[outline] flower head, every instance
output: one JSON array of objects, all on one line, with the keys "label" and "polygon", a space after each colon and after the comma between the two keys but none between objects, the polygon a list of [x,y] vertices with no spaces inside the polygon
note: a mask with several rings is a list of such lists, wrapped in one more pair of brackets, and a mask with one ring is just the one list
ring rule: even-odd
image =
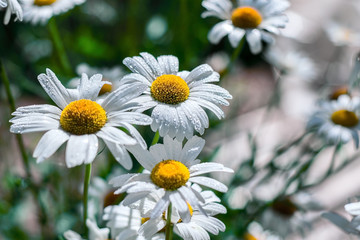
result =
[{"label": "flower head", "polygon": [[24,19],[26,22],[30,22],[35,25],[39,23],[42,24],[46,24],[50,18],[54,16],[54,15],[58,15],[71,9],[77,5],[83,4],[86,0],[23,0]]},{"label": "flower head", "polygon": [[[18,108],[12,115],[15,117],[9,121],[13,123],[9,131],[15,133],[21,133],[47,131],[43,136],[34,151],[33,157],[36,158],[38,163],[51,156],[64,142],[68,141],[66,151],[66,163],[67,167],[73,167],[85,163],[91,163],[95,158],[98,148],[98,138],[102,139],[116,158],[125,168],[130,169],[133,165],[130,157],[126,150],[124,145],[133,145],[139,143],[145,149],[146,144],[141,136],[137,131],[132,124],[148,125],[152,120],[147,116],[140,113],[130,112],[137,105],[128,102],[143,92],[144,86],[140,84],[129,85],[120,87],[105,98],[97,102],[97,97],[100,90],[107,82],[103,81],[101,74],[96,74],[89,79],[87,75],[83,74],[77,89],[66,89],[51,70],[47,69],[45,74],[40,74],[38,78],[41,85],[58,107],[46,104],[40,105],[35,105]],[[131,134],[129,135],[116,127],[123,127]]]},{"label": "flower head", "polygon": [[17,15],[14,21],[18,21],[16,20],[22,21],[23,19],[23,11],[18,1],[16,0],[0,0],[0,8],[6,8],[6,11],[3,23],[6,25],[9,23],[12,13],[13,14]]},{"label": "flower head", "polygon": [[229,104],[227,100],[232,98],[228,91],[211,83],[219,81],[219,75],[207,64],[201,65],[190,72],[186,71],[178,72],[179,66],[178,59],[173,56],[161,56],[156,59],[151,55],[147,53],[140,53],[141,57],[126,58],[123,62],[133,73],[125,76],[121,81],[122,84],[128,84],[141,83],[148,86],[143,95],[133,100],[143,106],[137,111],[144,111],[148,109],[153,108],[151,115],[153,119],[151,126],[153,131],[159,130],[160,136],[169,135],[171,138],[175,137],[181,140],[185,137],[189,139],[194,135],[194,130],[203,135],[205,128],[209,127],[209,120],[207,115],[203,108],[207,109],[214,113],[219,119],[225,116],[219,105],[223,105],[227,106]]},{"label": "flower head", "polygon": [[291,4],[286,0],[271,0],[267,1],[247,0],[238,0],[237,6],[235,8],[230,0],[203,0],[202,5],[206,10],[202,15],[203,18],[211,16],[214,16],[223,20],[223,21],[215,25],[208,34],[208,38],[211,43],[216,44],[225,36],[228,35],[232,47],[237,47],[241,39],[245,36],[248,43],[253,54],[259,53],[262,49],[262,40],[270,43],[273,41],[272,36],[268,33],[279,34],[279,28],[284,28],[288,18],[282,13]]},{"label": "flower head", "polygon": [[351,98],[350,96],[346,95],[340,95],[337,100],[327,101],[322,101],[320,104],[320,109],[313,114],[310,119],[307,125],[307,129],[310,131],[314,131],[318,134],[326,139],[327,143],[332,144],[346,143],[353,138],[357,147],[358,147],[359,143],[358,130],[360,128],[359,117],[360,98],[356,97]]},{"label": "flower head", "polygon": [[[211,191],[203,191],[197,184],[193,184],[192,188],[199,193],[204,200],[200,205],[207,215],[206,216],[198,209],[187,203],[189,214],[190,212],[190,218],[189,222],[184,222],[181,218],[177,209],[173,206],[172,208],[171,221],[174,226],[174,232],[184,239],[199,240],[205,240],[210,239],[209,233],[216,235],[218,235],[220,231],[225,231],[225,225],[219,220],[212,216],[219,214],[225,214],[227,211],[225,207],[219,203],[220,199]],[[167,212],[166,212],[157,218],[149,219],[152,210],[156,205],[157,202],[161,199],[162,195],[161,194],[151,194],[151,196],[135,204],[135,208],[138,208],[142,210],[142,215],[146,220],[139,229],[139,234],[144,236],[147,239],[163,229],[165,227],[167,219]]]},{"label": "flower head", "polygon": [[227,192],[227,187],[223,184],[209,177],[199,176],[206,173],[215,172],[232,172],[234,171],[218,163],[201,163],[196,158],[205,144],[204,140],[194,135],[182,148],[182,143],[167,136],[164,139],[164,144],[157,144],[151,147],[149,151],[141,149],[137,146],[129,147],[130,151],[145,169],[144,173],[122,175],[111,180],[110,183],[116,187],[120,187],[115,193],[127,192],[127,196],[122,203],[128,205],[147,196],[155,191],[159,191],[163,193],[160,199],[156,204],[150,215],[151,218],[157,218],[164,212],[170,203],[177,209],[181,218],[184,222],[189,222],[190,218],[190,214],[188,204],[193,208],[197,209],[201,212],[206,215],[206,212],[200,203],[205,201],[189,183],[197,183],[214,189],[223,192]]}]

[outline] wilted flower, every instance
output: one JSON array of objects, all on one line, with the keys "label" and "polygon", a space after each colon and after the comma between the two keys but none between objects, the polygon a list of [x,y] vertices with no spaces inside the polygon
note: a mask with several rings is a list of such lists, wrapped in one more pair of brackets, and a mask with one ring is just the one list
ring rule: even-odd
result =
[{"label": "wilted flower", "polygon": [[235,8],[230,0],[203,0],[202,5],[207,10],[202,15],[203,18],[211,16],[217,17],[223,20],[223,21],[215,25],[208,34],[208,38],[211,43],[216,44],[225,36],[228,35],[232,47],[237,47],[241,39],[245,36],[251,51],[254,55],[262,51],[262,40],[269,43],[273,42],[273,37],[268,33],[279,34],[279,28],[284,28],[288,19],[283,13],[284,10],[288,8],[290,4],[287,0],[270,0],[266,1],[248,0],[238,0]]}]

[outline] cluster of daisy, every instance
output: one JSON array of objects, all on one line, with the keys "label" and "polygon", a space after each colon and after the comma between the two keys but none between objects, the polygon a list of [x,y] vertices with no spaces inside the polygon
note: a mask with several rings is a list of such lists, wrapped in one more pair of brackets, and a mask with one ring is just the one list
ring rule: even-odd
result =
[{"label": "cluster of daisy", "polygon": [[[98,154],[99,138],[103,141],[114,157],[125,169],[131,169],[133,164],[129,151],[144,168],[143,173],[127,173],[114,178],[109,182],[118,189],[115,194],[127,193],[121,204],[104,209],[104,218],[111,230],[111,237],[115,239],[135,239],[134,236],[147,239],[157,239],[155,235],[163,229],[168,221],[174,226],[174,231],[185,239],[209,239],[208,232],[215,234],[225,230],[225,225],[212,216],[221,213],[226,213],[226,209],[219,203],[220,199],[210,191],[203,191],[198,184],[222,192],[227,192],[227,187],[219,181],[202,175],[214,172],[234,172],[219,163],[202,163],[197,158],[205,144],[205,140],[194,135],[195,131],[202,135],[209,126],[209,120],[204,108],[212,112],[219,118],[225,117],[220,105],[228,105],[227,99],[231,99],[230,92],[212,83],[219,81],[219,75],[207,64],[201,65],[190,71],[179,71],[179,62],[175,56],[161,56],[157,58],[148,53],[142,53],[138,56],[127,58],[122,62],[134,73],[124,75],[115,89],[110,81],[105,81],[100,74],[94,74],[89,78],[86,73],[82,73],[76,88],[65,88],[50,68],[38,76],[39,83],[57,106],[45,104],[19,107],[12,115],[10,131],[14,133],[24,133],[46,131],[35,148],[33,155],[39,163],[50,157],[66,142],[65,164],[69,168],[84,164],[91,164]],[[151,125],[151,129],[163,138],[163,143],[153,145],[148,149],[145,141],[134,125]],[[93,221],[88,218],[87,225],[90,229],[89,239],[108,239],[109,229],[99,229]],[[66,239],[81,239],[80,235],[70,231],[65,234]],[[152,108],[151,117],[141,113]],[[183,147],[184,138],[188,139]]]}]

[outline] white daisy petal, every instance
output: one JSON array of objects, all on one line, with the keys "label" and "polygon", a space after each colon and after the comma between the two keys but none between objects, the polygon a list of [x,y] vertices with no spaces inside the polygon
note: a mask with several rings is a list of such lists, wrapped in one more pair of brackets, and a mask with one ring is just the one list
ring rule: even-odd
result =
[{"label": "white daisy petal", "polygon": [[189,169],[191,174],[191,176],[195,176],[211,172],[216,172],[218,171],[231,173],[235,172],[232,169],[224,167],[222,164],[217,163],[213,163],[207,162],[208,163],[203,163],[191,166]]},{"label": "white daisy petal", "polygon": [[244,36],[246,32],[244,29],[236,28],[234,28],[229,34],[229,40],[232,47],[235,48],[238,46],[241,40]]},{"label": "white daisy petal", "polygon": [[194,183],[195,183],[211,188],[221,192],[226,192],[228,189],[225,185],[218,181],[214,179],[206,177],[200,176],[202,177],[192,177],[188,180],[190,181]]},{"label": "white daisy petal", "polygon": [[227,20],[220,22],[215,25],[214,26],[210,31],[208,35],[208,37],[209,41],[213,44],[218,44],[222,38],[232,32],[234,28],[231,24],[231,21]]},{"label": "white daisy petal", "polygon": [[164,56],[159,56],[157,59],[158,62],[162,69],[163,74],[176,74],[179,70],[179,63],[178,58],[175,57],[170,55],[166,56],[166,55]]},{"label": "white daisy petal", "polygon": [[167,208],[170,202],[169,199],[170,192],[166,192],[164,197],[160,199],[157,203],[155,207],[151,213],[150,219],[151,218],[156,218],[160,216]]},{"label": "white daisy petal", "polygon": [[255,29],[249,31],[247,31],[246,35],[246,39],[249,45],[250,49],[253,54],[257,54],[261,52],[262,48],[261,37],[261,33],[259,30]]},{"label": "white daisy petal", "polygon": [[49,117],[45,115],[33,115],[35,116],[30,116],[18,118],[16,118],[11,122],[13,123],[10,128],[10,132],[15,133],[21,134],[24,133],[37,132],[50,130],[54,129],[58,129],[60,125],[59,121]]},{"label": "white daisy petal", "polygon": [[128,146],[127,148],[135,157],[140,164],[146,169],[151,171],[155,166],[157,163],[153,157],[149,152],[145,150],[139,145],[134,145],[136,146]]},{"label": "white daisy petal", "polygon": [[199,137],[195,136],[192,137],[192,138],[187,141],[182,150],[181,155],[180,161],[184,163],[185,165],[190,164],[193,162],[202,150],[205,144],[205,140]]},{"label": "white daisy petal", "polygon": [[138,142],[136,140],[131,137],[121,130],[117,128],[113,127],[108,127],[104,126],[100,131],[96,133],[96,137],[97,136],[105,140],[120,144],[129,145],[134,145]]},{"label": "white daisy petal", "polygon": [[66,164],[68,168],[74,167],[80,165],[84,163],[91,163],[95,158],[97,152],[98,146],[98,144],[97,139],[95,135],[71,135],[68,141],[66,148]]},{"label": "white daisy petal", "polygon": [[46,74],[41,74],[38,76],[38,80],[43,88],[47,93],[52,100],[62,109],[64,109],[71,101],[71,100],[68,93],[66,89],[61,83],[56,76],[50,69],[46,69]]},{"label": "white daisy petal", "polygon": [[59,129],[55,129],[49,131],[43,135],[36,147],[33,154],[33,157],[37,159],[37,163],[39,163],[48,158],[53,154],[54,154],[57,149],[66,141],[69,139],[69,134]]},{"label": "white daisy petal", "polygon": [[169,195],[169,199],[174,206],[177,210],[178,211],[181,218],[184,222],[189,222],[190,220],[190,215],[189,208],[186,202],[183,199],[179,192],[175,192]]},{"label": "white daisy petal", "polygon": [[116,161],[118,161],[125,169],[130,170],[132,167],[133,166],[131,158],[125,148],[121,145],[105,139],[103,139],[103,140],[110,151],[114,157]]},{"label": "white daisy petal", "polygon": [[143,58],[146,63],[150,68],[154,75],[157,77],[163,74],[163,72],[161,68],[159,63],[157,61],[154,56],[148,53],[144,52],[140,53],[140,54],[142,58]]}]

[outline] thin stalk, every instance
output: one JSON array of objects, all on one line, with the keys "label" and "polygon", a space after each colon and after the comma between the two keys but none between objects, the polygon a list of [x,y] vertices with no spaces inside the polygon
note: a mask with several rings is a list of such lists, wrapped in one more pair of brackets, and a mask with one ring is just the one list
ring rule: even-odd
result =
[{"label": "thin stalk", "polygon": [[229,63],[225,70],[221,73],[221,77],[223,77],[227,75],[229,73],[233,66],[236,59],[237,59],[241,52],[243,48],[245,41],[245,37],[243,37],[240,42],[236,49],[234,51],[231,58]]},{"label": "thin stalk", "polygon": [[173,233],[171,220],[172,208],[172,204],[170,203],[168,207],[167,215],[167,219],[165,228],[166,240],[172,240]]},{"label": "thin stalk", "polygon": [[91,163],[86,165],[85,166],[85,171],[84,182],[83,199],[83,220],[85,232],[85,236],[87,236],[88,232],[88,230],[86,224],[87,217],[88,203],[88,191],[91,175],[91,170],[92,166]]},{"label": "thin stalk", "polygon": [[72,69],[65,51],[65,49],[61,39],[60,36],[56,22],[54,17],[50,19],[48,23],[48,29],[56,51],[61,65],[66,74],[71,76],[73,73]]},{"label": "thin stalk", "polygon": [[159,140],[160,134],[159,136],[159,131],[156,131],[155,135],[154,136],[152,141],[151,146],[157,144]]},{"label": "thin stalk", "polygon": [[[14,113],[16,109],[15,105],[15,101],[11,91],[10,86],[9,80],[6,73],[5,68],[0,58],[0,75],[5,88],[6,94],[8,99],[10,111]],[[26,173],[27,178],[31,180],[32,175],[31,174],[29,161],[27,152],[26,151],[23,140],[22,135],[18,134],[16,134],[16,140],[19,147],[21,153],[22,159]]]}]

